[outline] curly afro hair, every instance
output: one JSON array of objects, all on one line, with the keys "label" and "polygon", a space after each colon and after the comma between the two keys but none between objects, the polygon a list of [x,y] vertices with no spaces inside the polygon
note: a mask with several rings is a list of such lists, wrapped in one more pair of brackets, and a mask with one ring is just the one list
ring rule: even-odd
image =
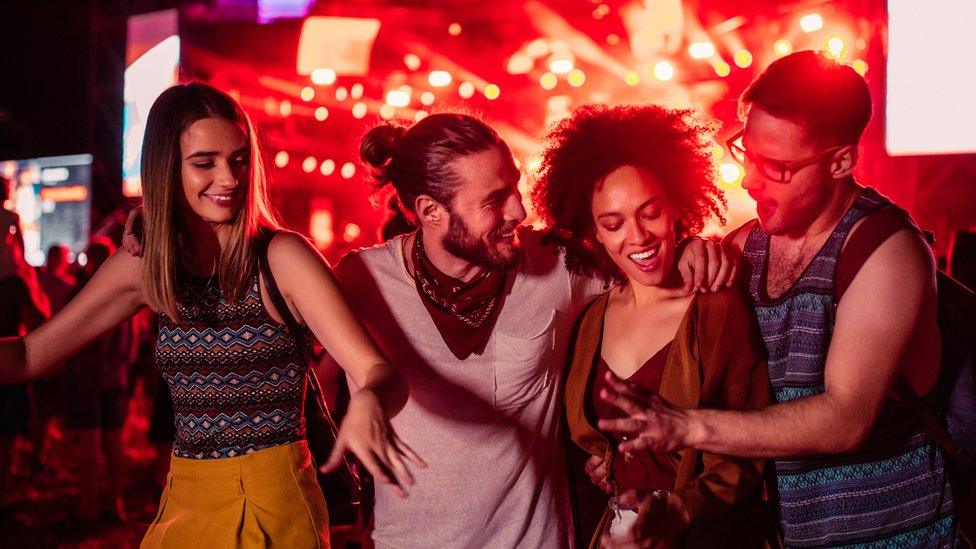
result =
[{"label": "curly afro hair", "polygon": [[625,277],[595,237],[595,226],[591,211],[591,201],[595,187],[608,175],[620,167],[631,166],[646,170],[660,181],[675,212],[678,239],[700,232],[708,219],[715,215],[723,224],[724,194],[714,185],[715,171],[708,139],[715,131],[714,125],[694,117],[691,110],[671,109],[653,105],[609,107],[590,105],[579,108],[553,128],[547,137],[548,144],[542,160],[541,175],[531,197],[536,209],[549,228],[546,240],[565,250],[566,267],[572,272],[620,282]]}]

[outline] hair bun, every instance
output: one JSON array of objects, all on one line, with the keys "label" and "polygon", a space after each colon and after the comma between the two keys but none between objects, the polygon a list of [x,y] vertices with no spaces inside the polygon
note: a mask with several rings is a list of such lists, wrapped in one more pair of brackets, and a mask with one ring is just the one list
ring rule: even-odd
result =
[{"label": "hair bun", "polygon": [[375,169],[382,170],[392,159],[396,152],[398,142],[406,130],[401,127],[390,124],[384,124],[375,127],[368,131],[362,139],[360,147],[360,158]]}]

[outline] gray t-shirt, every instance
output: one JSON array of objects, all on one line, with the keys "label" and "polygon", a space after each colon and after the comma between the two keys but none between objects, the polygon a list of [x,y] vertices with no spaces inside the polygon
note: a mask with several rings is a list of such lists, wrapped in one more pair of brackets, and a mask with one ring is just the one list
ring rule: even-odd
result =
[{"label": "gray t-shirt", "polygon": [[560,427],[563,365],[573,324],[583,305],[601,290],[601,284],[567,273],[562,257],[555,250],[542,246],[538,232],[522,232],[523,250],[513,281],[484,352],[459,361],[444,343],[423,304],[403,258],[403,235],[378,246],[349,254],[336,267],[337,276],[352,307],[391,362],[403,373],[410,387],[410,400],[392,423],[399,436],[430,464],[428,469],[415,471],[416,485],[404,501],[381,488],[377,490],[373,539],[378,547],[404,548],[567,547],[574,544],[564,451]]}]

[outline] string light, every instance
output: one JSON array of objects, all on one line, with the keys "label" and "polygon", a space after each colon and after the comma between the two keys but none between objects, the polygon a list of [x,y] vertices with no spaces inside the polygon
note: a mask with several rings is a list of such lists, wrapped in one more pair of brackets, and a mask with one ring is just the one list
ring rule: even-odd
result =
[{"label": "string light", "polygon": [[333,69],[327,68],[320,68],[312,70],[311,77],[312,82],[318,85],[331,85],[337,80],[337,74]]}]

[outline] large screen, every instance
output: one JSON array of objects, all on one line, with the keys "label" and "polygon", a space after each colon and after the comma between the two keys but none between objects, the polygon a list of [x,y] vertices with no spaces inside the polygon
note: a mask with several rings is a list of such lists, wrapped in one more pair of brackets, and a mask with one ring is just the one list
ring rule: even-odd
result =
[{"label": "large screen", "polygon": [[890,155],[941,154],[976,152],[976,68],[972,56],[976,50],[976,33],[971,29],[976,17],[976,2],[969,0],[889,0],[886,135],[886,149]]},{"label": "large screen", "polygon": [[24,243],[26,260],[33,266],[44,265],[48,248],[56,244],[67,245],[75,255],[85,250],[89,238],[91,198],[91,155],[83,154],[0,162],[1,174],[13,183],[10,198],[14,211],[19,214]]},{"label": "large screen", "polygon": [[178,81],[178,68],[180,57],[180,42],[178,34],[178,11],[173,9],[130,17],[128,22],[126,64],[124,76],[123,147],[123,194],[130,197],[141,196],[141,180],[140,176],[141,150],[149,110],[159,94]]}]

